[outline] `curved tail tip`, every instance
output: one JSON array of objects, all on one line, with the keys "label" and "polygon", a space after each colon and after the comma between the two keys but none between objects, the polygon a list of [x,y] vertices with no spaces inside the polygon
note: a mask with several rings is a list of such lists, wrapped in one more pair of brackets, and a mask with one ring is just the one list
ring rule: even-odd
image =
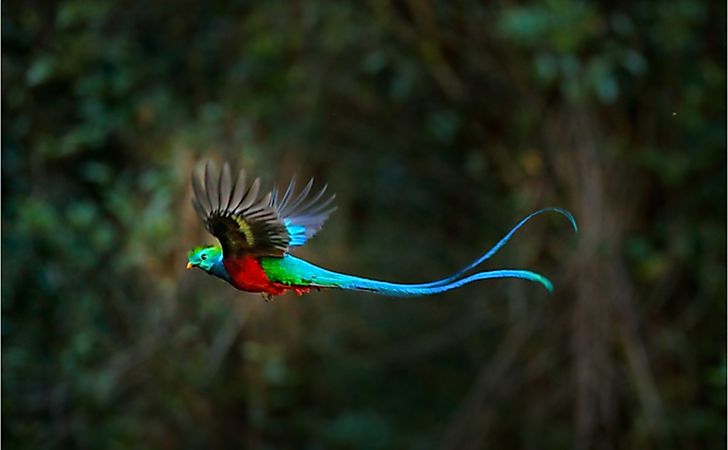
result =
[{"label": "curved tail tip", "polygon": [[552,283],[549,279],[542,275],[538,273],[530,271],[516,271],[520,273],[518,275],[514,274],[513,275],[520,278],[524,278],[537,283],[541,284],[549,293],[553,293],[554,288]]},{"label": "curved tail tip", "polygon": [[537,281],[542,284],[549,293],[550,294],[552,294],[554,289],[552,284],[550,280],[544,277],[542,277]]},{"label": "curved tail tip", "polygon": [[546,208],[548,209],[557,212],[561,214],[567,218],[571,224],[575,232],[578,233],[578,226],[573,214],[566,210],[561,208],[556,207]]}]

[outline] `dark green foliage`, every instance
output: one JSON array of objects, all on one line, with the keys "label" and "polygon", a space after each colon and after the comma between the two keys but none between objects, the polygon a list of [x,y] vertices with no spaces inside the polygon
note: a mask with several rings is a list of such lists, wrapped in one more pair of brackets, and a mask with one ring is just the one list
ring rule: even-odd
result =
[{"label": "dark green foliage", "polygon": [[[535,448],[719,448],[725,445],[726,225],[725,3],[693,0],[616,2],[541,0],[529,2],[172,2],[65,0],[3,3],[2,268],[2,438],[6,448],[241,448]],[[394,281],[426,281],[450,272],[476,256],[528,212],[551,204],[573,210],[582,229],[575,238],[564,221],[545,219],[527,226],[488,267],[529,267],[553,279],[557,290],[552,297],[527,282],[501,281],[471,286],[434,298],[401,301],[337,291],[284,297],[269,305],[216,279],[184,270],[188,249],[209,240],[190,205],[190,169],[204,158],[229,159],[272,184],[298,172],[329,183],[340,207],[320,234],[298,254],[326,267]]]}]

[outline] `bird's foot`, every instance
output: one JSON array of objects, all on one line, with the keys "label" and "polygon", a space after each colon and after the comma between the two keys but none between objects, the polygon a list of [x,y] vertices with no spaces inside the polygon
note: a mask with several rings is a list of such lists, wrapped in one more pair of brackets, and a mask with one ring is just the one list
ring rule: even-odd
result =
[{"label": "bird's foot", "polygon": [[269,293],[265,292],[261,294],[266,303],[272,302],[273,298],[273,295]]}]

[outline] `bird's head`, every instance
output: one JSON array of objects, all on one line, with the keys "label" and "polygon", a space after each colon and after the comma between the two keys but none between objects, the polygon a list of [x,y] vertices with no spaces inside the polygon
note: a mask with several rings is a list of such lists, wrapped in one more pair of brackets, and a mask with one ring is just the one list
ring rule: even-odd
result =
[{"label": "bird's head", "polygon": [[198,267],[206,272],[210,272],[213,266],[222,256],[222,251],[221,247],[211,246],[204,246],[202,247],[196,247],[189,251],[188,258],[187,269],[191,269],[194,267]]}]

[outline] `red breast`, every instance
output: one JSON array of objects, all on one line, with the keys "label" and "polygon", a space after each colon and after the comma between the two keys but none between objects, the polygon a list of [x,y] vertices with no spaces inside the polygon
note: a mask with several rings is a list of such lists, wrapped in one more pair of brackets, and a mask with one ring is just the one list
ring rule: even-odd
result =
[{"label": "red breast", "polygon": [[250,256],[236,259],[223,259],[223,265],[230,276],[235,287],[241,290],[252,292],[265,292],[271,283],[258,261],[254,258]]},{"label": "red breast", "polygon": [[264,292],[273,295],[279,295],[284,293],[288,290],[292,290],[298,295],[308,292],[310,288],[302,286],[291,286],[271,281],[264,272],[259,262],[254,257],[248,256],[243,258],[233,259],[223,259],[223,265],[230,276],[235,287],[241,290],[249,292]]}]

